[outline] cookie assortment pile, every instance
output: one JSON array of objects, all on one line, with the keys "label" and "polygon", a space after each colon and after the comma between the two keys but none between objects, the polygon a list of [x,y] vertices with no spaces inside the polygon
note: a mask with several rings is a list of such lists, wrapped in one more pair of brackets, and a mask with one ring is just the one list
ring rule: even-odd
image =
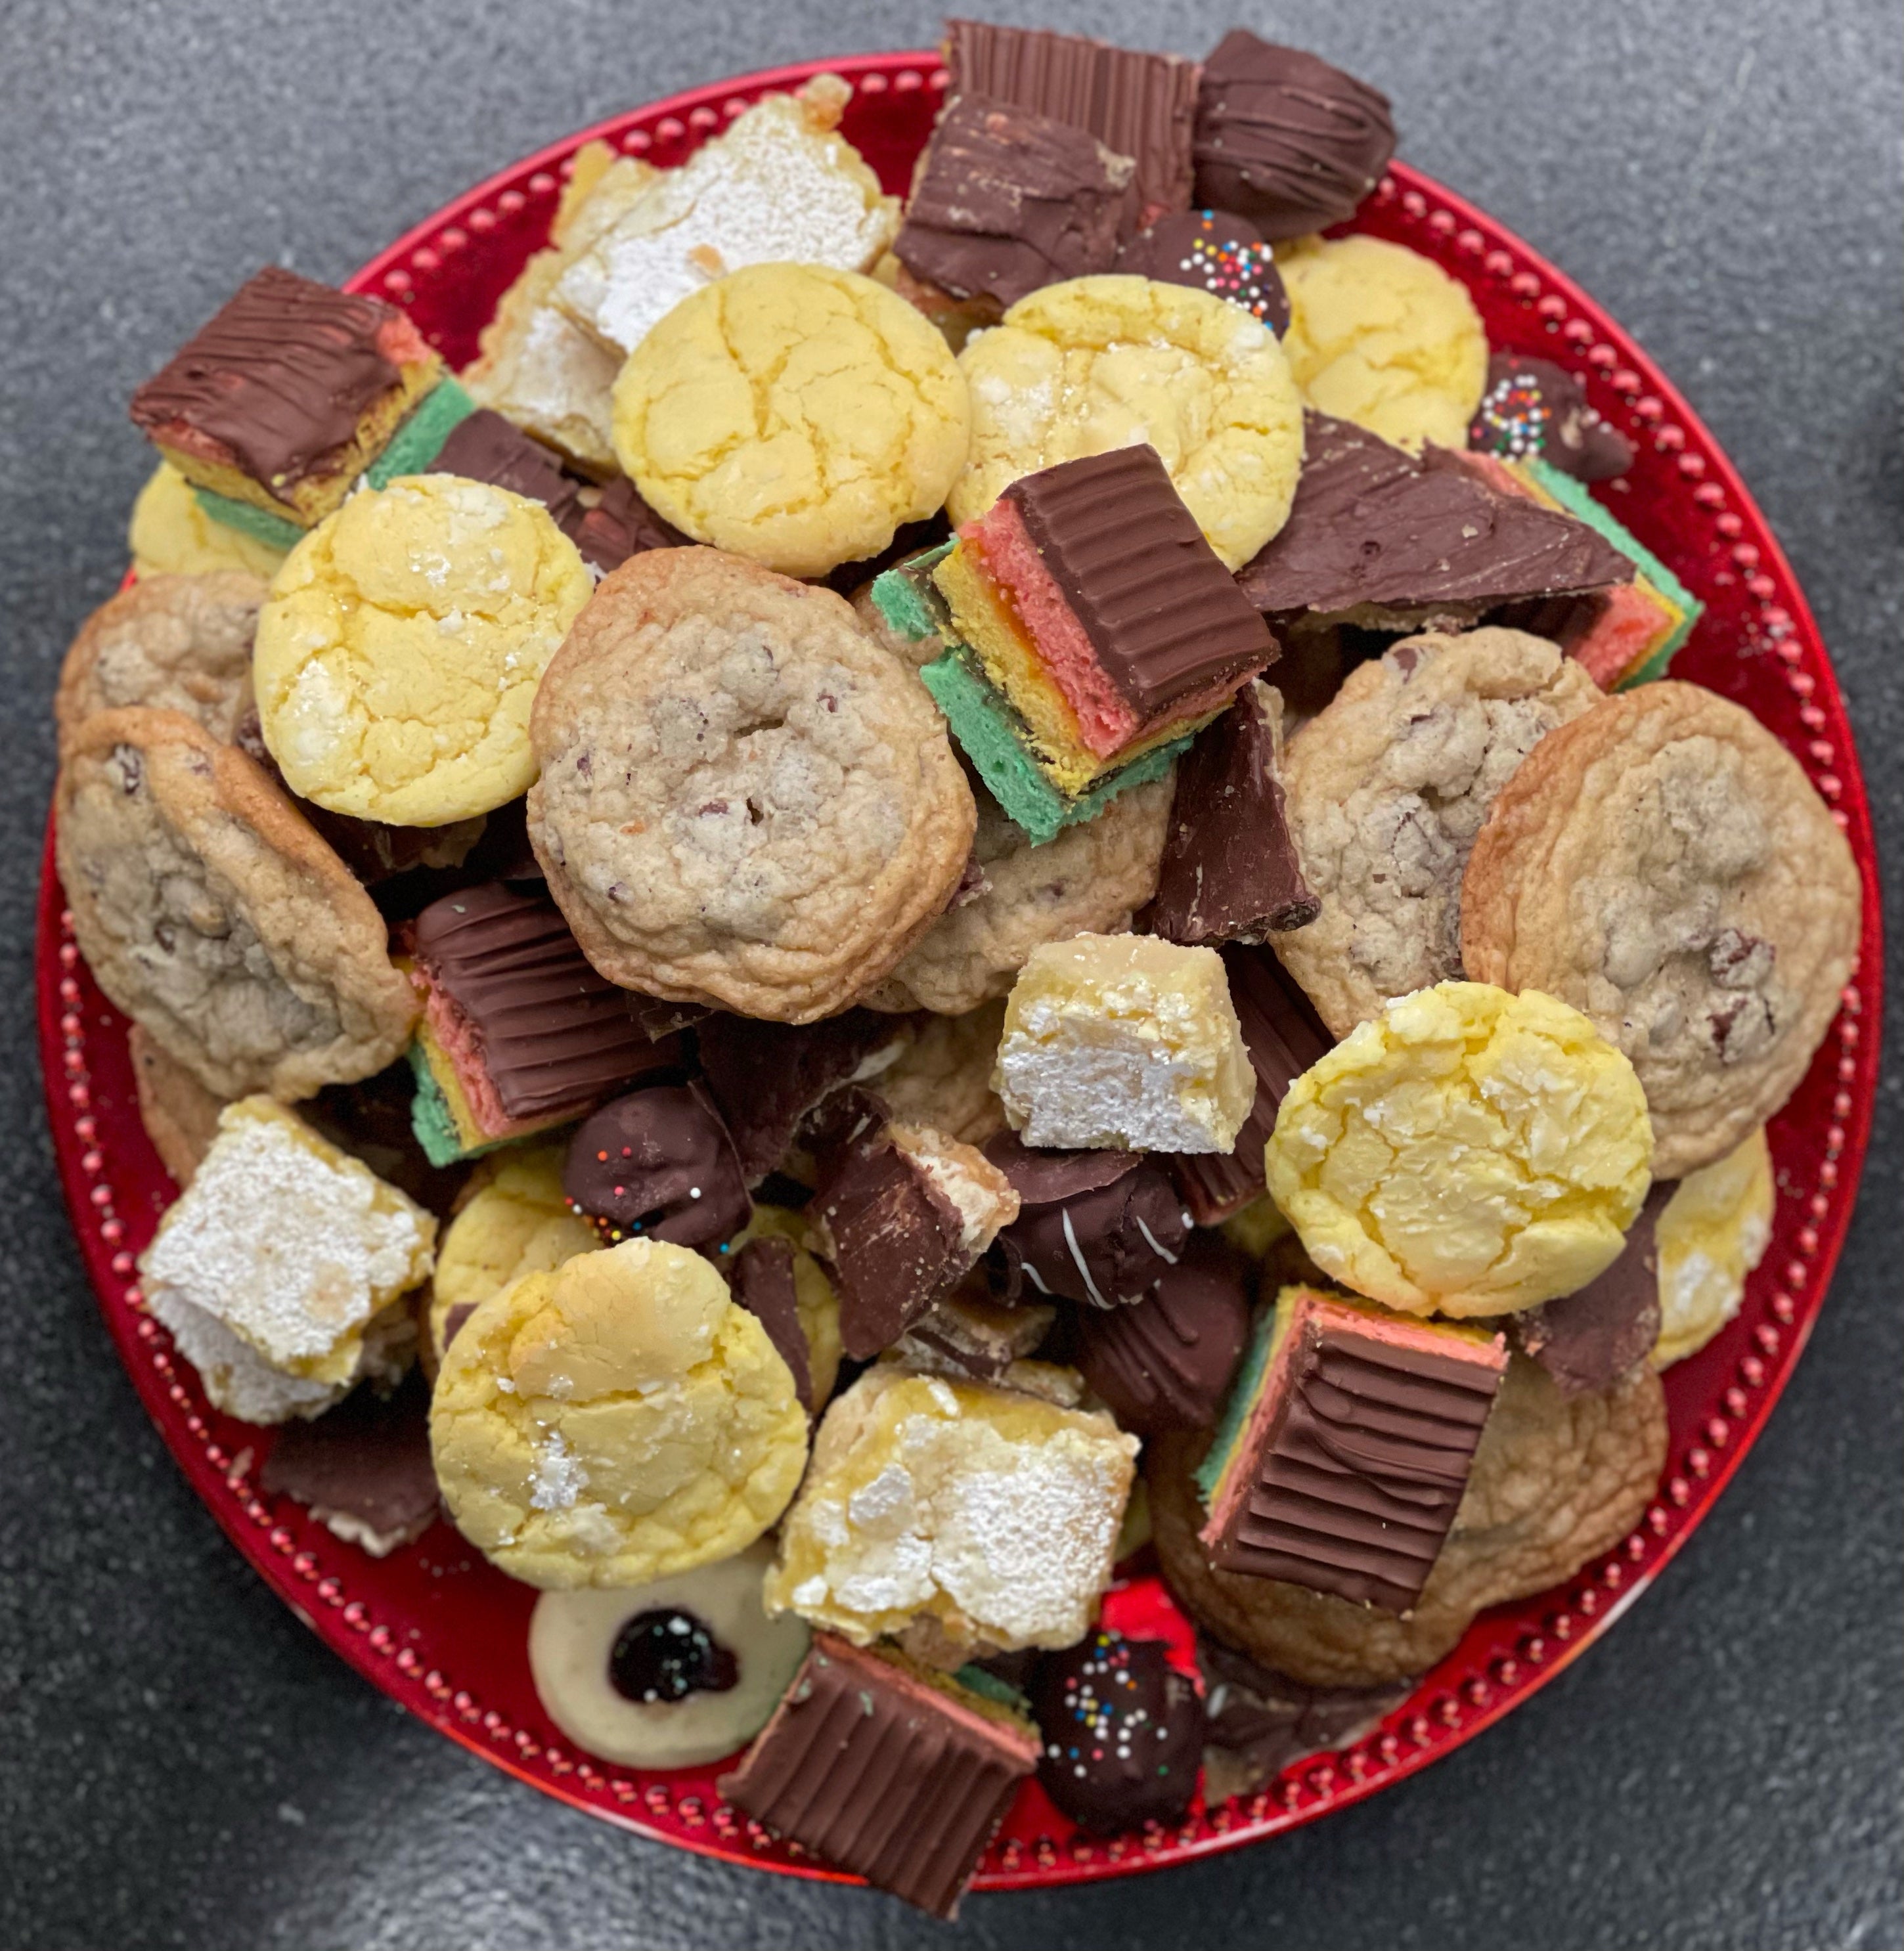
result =
[{"label": "cookie assortment pile", "polygon": [[[503,1572],[541,1589],[526,1650],[547,1714],[582,1751],[636,1768],[731,1762],[723,1792],[808,1852],[948,1916],[1025,1779],[1089,1830],[1169,1824],[1375,1723],[1488,1605],[1545,1589],[1627,1532],[1653,1490],[1666,1440],[1659,1371],[1718,1331],[1768,1240],[1773,1188],[1762,1128],[1803,1075],[1855,959],[1860,885],[1843,835],[1778,741],[1735,704],[1664,673],[1700,606],[1587,489],[1632,459],[1563,369],[1487,339],[1463,287],[1400,245],[1325,233],[1354,214],[1394,148],[1387,102],[1353,76],[1239,30],[1200,64],[1035,30],[952,21],[947,104],[902,203],[838,133],[849,89],[832,76],[751,106],[675,170],[584,147],[553,226],[456,376],[395,307],[271,269],[247,283],[133,401],[163,460],[133,514],[136,579],[83,626],[60,683],[57,860],[81,951],[133,1030],[142,1113],[179,1193],[140,1264],[148,1303],[223,1412],[275,1429],[260,1479],[376,1556],[446,1519]],[[1113,1569],[1148,1550],[1196,1631],[1197,1657],[1102,1625]]]}]

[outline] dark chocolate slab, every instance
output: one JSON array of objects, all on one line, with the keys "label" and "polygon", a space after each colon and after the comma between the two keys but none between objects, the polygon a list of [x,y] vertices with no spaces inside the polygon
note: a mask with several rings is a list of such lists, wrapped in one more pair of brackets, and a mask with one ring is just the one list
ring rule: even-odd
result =
[{"label": "dark chocolate slab", "polygon": [[748,1241],[729,1264],[727,1273],[734,1300],[758,1319],[792,1374],[797,1396],[810,1410],[819,1406],[813,1402],[810,1350],[797,1311],[793,1244],[785,1238],[769,1235]]},{"label": "dark chocolate slab", "polygon": [[671,526],[649,507],[629,479],[619,476],[604,488],[591,507],[584,507],[579,500],[569,509],[563,526],[586,562],[607,574],[634,554],[651,549],[691,545],[691,538]]},{"label": "dark chocolate slab", "polygon": [[335,1531],[379,1556],[421,1534],[438,1514],[439,1496],[428,1430],[428,1391],[416,1377],[389,1396],[361,1386],[320,1418],[287,1423],[278,1433],[260,1471],[259,1487],[266,1496],[285,1496],[304,1505]]},{"label": "dark chocolate slab", "polygon": [[461,420],[451,432],[430,466],[429,472],[451,474],[492,485],[544,504],[559,526],[567,527],[577,514],[579,482],[564,472],[551,452],[498,413],[480,408]]},{"label": "dark chocolate slab", "polygon": [[1656,1226],[1659,1214],[1677,1188],[1672,1182],[1654,1184],[1614,1263],[1584,1289],[1509,1316],[1504,1325],[1514,1345],[1546,1368],[1564,1394],[1597,1393],[1611,1386],[1648,1358],[1658,1339],[1662,1318]]}]

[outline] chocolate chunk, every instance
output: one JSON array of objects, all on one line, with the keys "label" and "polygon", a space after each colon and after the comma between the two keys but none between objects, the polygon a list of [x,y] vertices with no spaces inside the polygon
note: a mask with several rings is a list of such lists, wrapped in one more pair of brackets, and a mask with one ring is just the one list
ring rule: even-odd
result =
[{"label": "chocolate chunk", "polygon": [[1587,401],[1583,382],[1573,374],[1549,361],[1519,353],[1495,353],[1490,358],[1487,389],[1469,432],[1469,448],[1512,459],[1537,457],[1584,482],[1615,478],[1629,470],[1636,452],[1632,442],[1606,423]]},{"label": "chocolate chunk", "polygon": [[730,1238],[746,1224],[752,1210],[727,1129],[701,1085],[649,1085],[615,1100],[585,1120],[570,1142],[563,1174],[563,1191],[576,1210],[593,1220],[609,1244],[639,1235],[692,1247],[710,1247]]},{"label": "chocolate chunk", "polygon": [[1107,1310],[1082,1310],[1077,1316],[1075,1365],[1124,1429],[1143,1437],[1207,1427],[1214,1421],[1228,1394],[1250,1334],[1250,1263],[1216,1235],[1200,1232],[1190,1238],[1179,1264],[1164,1269],[1148,1293],[1131,1305]]},{"label": "chocolate chunk", "polygon": [[607,574],[633,555],[648,550],[690,545],[690,538],[666,522],[648,506],[629,479],[619,476],[604,488],[590,507],[577,501],[571,507],[563,526],[585,561]]},{"label": "chocolate chunk", "polygon": [[1497,493],[1463,456],[1431,447],[1419,460],[1363,429],[1312,411],[1305,414],[1306,456],[1290,518],[1282,529],[1237,574],[1239,587],[1264,612],[1331,615],[1372,610],[1397,614],[1465,606],[1474,613],[1499,604],[1631,582],[1634,566],[1585,523],[1527,499]]},{"label": "chocolate chunk", "polygon": [[362,1161],[375,1173],[442,1218],[447,1218],[468,1174],[462,1164],[445,1169],[431,1166],[415,1138],[412,1119],[416,1078],[407,1060],[401,1058],[382,1071],[352,1084],[328,1085],[298,1106],[298,1114],[324,1138]]},{"label": "chocolate chunk", "polygon": [[1054,1805],[1082,1828],[1107,1834],[1138,1828],[1147,1822],[1172,1823],[1185,1812],[1195,1794],[1204,1730],[1204,1710],[1193,1681],[1172,1666],[1163,1640],[1130,1639],[1100,1629],[1078,1645],[1041,1659],[1031,1684],[1031,1703],[1043,1737],[1038,1775]]},{"label": "chocolate chunk", "polygon": [[1381,93],[1311,54],[1264,41],[1240,28],[1226,36],[1203,65],[1194,142],[1196,200],[1239,212],[1253,220],[1272,241],[1297,237],[1347,220],[1378,181],[1394,152],[1396,137],[1389,101]]},{"label": "chocolate chunk", "polygon": [[1671,1183],[1656,1183],[1628,1233],[1621,1254],[1606,1271],[1581,1291],[1509,1316],[1504,1324],[1514,1344],[1546,1369],[1565,1395],[1600,1393],[1647,1359],[1659,1337],[1662,1316],[1656,1228],[1659,1214],[1677,1187]]},{"label": "chocolate chunk", "polygon": [[1038,1741],[1013,1716],[985,1715],[960,1691],[931,1684],[891,1661],[821,1633],[772,1718],[733,1772],[718,1779],[718,1791],[747,1812],[823,1859],[939,1916],[950,1919],[1020,1781],[1036,1766]]},{"label": "chocolate chunk", "polygon": [[542,890],[493,882],[449,894],[425,908],[411,926],[409,938],[417,963],[435,991],[447,1000],[473,1044],[503,1112],[512,1121],[579,1112],[645,1075],[682,1065],[679,1046],[653,1041],[641,1029],[626,993],[599,976],[586,960],[557,907]]},{"label": "chocolate chunk", "polygon": [[1333,1041],[1304,994],[1269,950],[1232,943],[1221,948],[1232,1001],[1258,1081],[1255,1100],[1231,1154],[1181,1154],[1170,1160],[1176,1182],[1199,1226],[1215,1225],[1261,1194],[1264,1188],[1263,1154],[1281,1103],[1294,1080],[1333,1047]]},{"label": "chocolate chunk", "polygon": [[339,451],[351,448],[366,411],[401,381],[398,367],[384,348],[390,328],[409,329],[400,311],[379,300],[348,294],[273,266],[254,276],[132,398],[133,423],[155,441],[188,445],[192,435],[219,444],[251,479],[275,492],[339,465]]},{"label": "chocolate chunk", "polygon": [[439,1494],[428,1434],[428,1391],[414,1378],[387,1397],[364,1386],[319,1419],[289,1422],[279,1431],[260,1472],[259,1486],[266,1496],[285,1496],[304,1505],[336,1534],[379,1557],[421,1535],[438,1514]]},{"label": "chocolate chunk", "polygon": [[1180,1259],[1191,1223],[1167,1171],[1137,1153],[1097,1151],[1046,1153],[1025,1147],[1016,1134],[1007,1131],[994,1135],[982,1149],[1020,1196],[1019,1216],[999,1235],[999,1242],[1040,1294],[1059,1294],[1097,1309],[1134,1301]]},{"label": "chocolate chunk", "polygon": [[1135,159],[1135,175],[1122,229],[1131,235],[1166,212],[1185,208],[1191,202],[1191,140],[1197,100],[1197,67],[1186,59],[1122,49],[1094,39],[954,18],[947,22],[946,55],[950,95],[979,95],[1007,101],[1085,130],[1115,154]]},{"label": "chocolate chunk", "polygon": [[492,485],[543,504],[559,526],[567,528],[576,515],[580,482],[564,473],[552,454],[500,414],[482,408],[462,420],[451,431],[430,465],[430,472],[451,474]]},{"label": "chocolate chunk", "polygon": [[883,1052],[897,1050],[908,1031],[903,1019],[855,1008],[810,1025],[791,1026],[716,1012],[699,1023],[697,1032],[701,1060],[709,1091],[726,1118],[749,1185],[756,1183],[780,1163],[801,1119],[832,1091],[863,1072]]},{"label": "chocolate chunk", "polygon": [[1117,272],[1203,290],[1241,306],[1280,336],[1287,329],[1291,317],[1288,295],[1270,246],[1253,223],[1230,212],[1206,209],[1169,214],[1122,248],[1113,269]]},{"label": "chocolate chunk", "polygon": [[797,1397],[811,1410],[820,1406],[813,1401],[809,1345],[797,1311],[793,1245],[787,1238],[769,1235],[748,1241],[730,1263],[727,1272],[733,1299],[760,1322],[774,1347],[791,1371]]},{"label": "chocolate chunk", "polygon": [[1129,157],[1114,155],[1082,129],[984,95],[966,93],[947,108],[929,143],[894,249],[908,270],[957,298],[987,297],[1002,309],[1045,285],[1110,270],[1116,253],[1119,225],[1134,166]]},{"label": "chocolate chunk", "polygon": [[642,1705],[676,1704],[698,1692],[730,1692],[739,1681],[739,1665],[735,1656],[696,1615],[677,1607],[648,1609],[632,1617],[622,1626],[610,1653],[609,1677],[611,1685],[623,1698]]},{"label": "chocolate chunk", "polygon": [[1056,1313],[1050,1307],[1000,1306],[971,1294],[957,1292],[942,1297],[894,1344],[899,1358],[914,1369],[988,1381],[1004,1378],[1013,1363],[1029,1356],[1044,1339]]},{"label": "chocolate chunk", "polygon": [[1143,718],[1155,718],[1178,700],[1261,670],[1276,656],[1275,641],[1203,536],[1153,447],[1138,444],[1060,464],[1013,482],[1003,492],[1016,507],[1029,538],[1088,639],[1106,676]]},{"label": "chocolate chunk", "polygon": [[1156,895],[1142,922],[1154,935],[1189,946],[1234,940],[1260,944],[1270,933],[1301,928],[1316,919],[1320,905],[1303,876],[1287,819],[1277,749],[1280,702],[1260,682],[1247,685],[1222,716],[1202,732],[1179,763]]}]

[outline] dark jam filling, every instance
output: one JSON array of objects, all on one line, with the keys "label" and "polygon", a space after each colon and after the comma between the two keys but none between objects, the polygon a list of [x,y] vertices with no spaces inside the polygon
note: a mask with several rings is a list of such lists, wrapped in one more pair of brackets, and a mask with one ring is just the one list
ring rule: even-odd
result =
[{"label": "dark jam filling", "polygon": [[636,1614],[623,1625],[615,1641],[608,1662],[610,1682],[622,1697],[639,1704],[673,1704],[698,1692],[726,1692],[736,1686],[739,1675],[737,1659],[694,1615],[673,1609],[661,1609]]}]

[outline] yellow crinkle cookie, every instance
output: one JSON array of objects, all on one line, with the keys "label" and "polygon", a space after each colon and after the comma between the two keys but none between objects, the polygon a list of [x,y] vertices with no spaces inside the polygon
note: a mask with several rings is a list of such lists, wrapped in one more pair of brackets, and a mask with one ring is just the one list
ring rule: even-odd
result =
[{"label": "yellow crinkle cookie", "polygon": [[211,518],[198,501],[189,482],[170,462],[161,462],[136,498],[129,524],[128,543],[136,571],[142,578],[158,574],[197,574],[236,570],[270,579],[285,559],[285,553]]},{"label": "yellow crinkle cookie", "polygon": [[544,1588],[635,1585],[732,1555],[764,1533],[791,1500],[807,1462],[807,1417],[788,1369],[759,1322],[733,1303],[719,1275],[696,1253],[644,1238],[573,1259],[556,1271],[530,1274],[479,1305],[446,1350],[432,1400],[430,1427],[435,1466],[448,1512],[461,1532],[510,1575]]},{"label": "yellow crinkle cookie", "polygon": [[443,474],[405,477],[355,495],[297,545],[278,573],[258,625],[253,677],[264,741],[292,791],[331,811],[403,826],[439,826],[488,811],[523,794],[535,775],[527,726],[538,682],[592,587],[581,557],[542,505],[504,489]]},{"label": "yellow crinkle cookie", "polygon": [[1281,529],[1289,512],[1304,451],[1300,404],[1283,350],[1269,330],[1241,309],[1206,292],[1123,274],[1075,279],[1037,291],[1008,309],[1000,326],[974,337],[960,359],[972,392],[972,432],[970,461],[951,491],[947,511],[958,525],[981,517],[1012,481],[1063,461],[1141,443],[1156,448],[1181,497],[1226,567],[1238,569]]},{"label": "yellow crinkle cookie", "polygon": [[1648,1190],[1653,1142],[1643,1094],[1631,1065],[1580,1013],[1537,991],[1514,995],[1487,985],[1450,981],[1392,1001],[1297,1079],[1280,1108],[1265,1158],[1269,1191],[1319,1268],[1360,1293],[1406,1313],[1469,1317],[1511,1313],[1578,1290],[1612,1264]]},{"label": "yellow crinkle cookie", "polygon": [[1659,1216],[1656,1227],[1662,1322],[1651,1360],[1660,1369],[1698,1351],[1739,1311],[1746,1276],[1762,1260],[1769,1244],[1775,1194],[1771,1157],[1762,1126],[1732,1152],[1681,1180]]},{"label": "yellow crinkle cookie", "polygon": [[1429,442],[1456,449],[1465,448],[1468,427],[1485,389],[1489,353],[1481,320],[1465,289],[1427,258],[1397,245],[1357,236],[1278,248],[1277,261],[1290,300],[1292,321],[1282,342],[1291,370],[1308,403],[1324,414],[1350,421],[1412,451]]},{"label": "yellow crinkle cookie", "polygon": [[613,440],[621,463],[654,510],[689,535],[790,576],[814,576],[885,548],[899,526],[935,513],[966,458],[970,425],[966,382],[942,338],[914,307],[864,276],[816,265],[773,264],[745,268],[685,298],[642,339],[617,378],[613,394]]}]

